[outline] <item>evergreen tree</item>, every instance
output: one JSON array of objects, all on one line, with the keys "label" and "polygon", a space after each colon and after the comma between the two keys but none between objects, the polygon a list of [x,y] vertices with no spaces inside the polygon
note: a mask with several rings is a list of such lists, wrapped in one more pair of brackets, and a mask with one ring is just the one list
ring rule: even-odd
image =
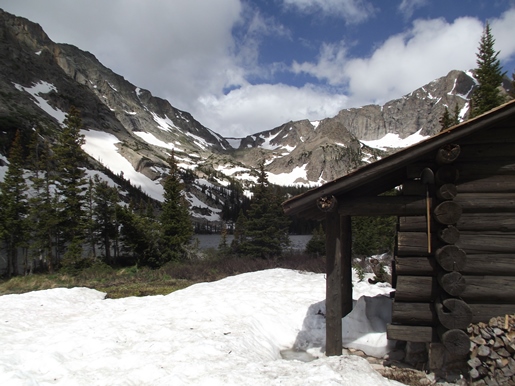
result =
[{"label": "evergreen tree", "polygon": [[442,131],[448,128],[456,125],[460,123],[460,118],[459,116],[460,112],[458,104],[456,102],[452,117],[446,105],[444,113],[440,119],[441,128],[441,132]]},{"label": "evergreen tree", "polygon": [[241,208],[235,224],[233,241],[231,243],[231,250],[233,253],[240,254],[241,250],[241,245],[243,245],[246,239],[246,230],[247,218]]},{"label": "evergreen tree", "polygon": [[510,97],[515,99],[515,72],[513,72],[512,75],[511,87],[509,93]]},{"label": "evergreen tree", "polygon": [[280,256],[283,249],[289,245],[289,239],[288,232],[289,220],[284,214],[281,205],[282,199],[269,184],[263,164],[260,164],[258,179],[253,191],[250,207],[247,213],[247,218],[244,241],[240,245],[241,254],[264,258],[270,258]]},{"label": "evergreen tree", "polygon": [[156,258],[155,266],[160,266],[168,261],[184,259],[185,255],[184,246],[189,242],[193,234],[193,227],[191,221],[187,204],[181,193],[183,187],[180,181],[179,172],[173,153],[168,160],[170,171],[164,182],[164,201],[162,207],[162,212],[160,218],[161,240],[161,255]]},{"label": "evergreen tree", "polygon": [[499,53],[494,50],[495,39],[493,38],[489,24],[487,23],[480,41],[476,62],[478,66],[475,71],[474,77],[479,84],[472,94],[471,103],[471,118],[482,114],[504,103],[505,99],[498,88],[501,86],[504,75],[499,59],[497,58]]},{"label": "evergreen tree", "polygon": [[[85,225],[85,215],[84,211],[85,203],[83,191],[87,182],[85,178],[86,174],[84,169],[85,157],[81,147],[84,143],[84,136],[80,134],[82,123],[79,112],[76,108],[72,107],[67,115],[61,132],[54,150],[57,163],[57,171],[56,188],[59,199],[59,230],[62,237],[62,242],[66,245],[67,249],[63,257],[63,264],[72,266],[81,265],[82,252],[81,247],[84,241]],[[73,249],[68,247],[73,245]]]},{"label": "evergreen tree", "polygon": [[446,105],[445,110],[441,118],[440,117],[441,131],[442,131],[452,126],[452,119],[448,109]]},{"label": "evergreen tree", "polygon": [[130,261],[135,263],[139,266],[155,266],[155,256],[158,256],[159,227],[157,222],[153,219],[135,214],[129,207],[116,206],[116,217],[120,227],[120,236],[119,238],[122,250],[126,256],[128,255]]},{"label": "evergreen tree", "polygon": [[324,230],[321,223],[319,227],[314,229],[312,237],[306,245],[306,252],[310,254],[314,254],[322,256],[325,256],[326,252],[326,239]]},{"label": "evergreen tree", "polygon": [[0,216],[1,220],[0,224],[2,237],[6,248],[7,260],[7,277],[19,274],[18,268],[19,264],[18,257],[19,248],[23,246],[27,241],[28,223],[26,217],[28,212],[27,199],[27,186],[24,178],[24,174],[22,158],[22,146],[20,134],[18,130],[9,153],[9,165],[5,175],[4,180],[0,185]]},{"label": "evergreen tree", "polygon": [[95,239],[98,239],[104,251],[105,261],[107,264],[114,265],[115,262],[111,252],[114,240],[116,240],[118,235],[118,225],[116,217],[117,207],[119,204],[119,195],[117,187],[110,187],[106,181],[101,181],[97,174],[94,178],[94,193],[93,197],[94,201],[94,225]]},{"label": "evergreen tree", "polygon": [[38,261],[50,271],[48,272],[54,272],[55,265],[54,250],[55,229],[57,223],[56,210],[52,193],[52,186],[54,185],[53,174],[51,170],[52,157],[48,144],[44,141],[40,141],[40,136],[39,129],[36,129],[33,134],[30,147],[31,150],[29,160],[30,167],[32,171],[30,178],[32,184],[31,195],[29,199],[29,211],[30,237],[31,241],[30,248],[30,254],[33,261]]}]

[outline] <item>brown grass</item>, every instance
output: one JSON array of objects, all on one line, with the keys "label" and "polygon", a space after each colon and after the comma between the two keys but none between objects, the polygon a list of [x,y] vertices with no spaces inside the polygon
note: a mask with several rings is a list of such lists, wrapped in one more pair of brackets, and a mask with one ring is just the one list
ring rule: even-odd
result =
[{"label": "brown grass", "polygon": [[115,269],[103,264],[97,264],[80,272],[76,275],[56,274],[37,274],[16,277],[0,281],[0,295],[22,293],[39,290],[61,287],[65,288],[80,287],[93,288],[106,293],[108,298],[118,298],[132,296],[165,295],[193,284],[201,282],[208,282],[243,273],[281,267],[291,269],[321,273],[325,271],[325,260],[321,258],[314,258],[304,254],[286,254],[280,258],[267,260],[238,257],[220,257],[214,255],[184,262],[171,262],[156,270],[145,268],[131,267]]}]

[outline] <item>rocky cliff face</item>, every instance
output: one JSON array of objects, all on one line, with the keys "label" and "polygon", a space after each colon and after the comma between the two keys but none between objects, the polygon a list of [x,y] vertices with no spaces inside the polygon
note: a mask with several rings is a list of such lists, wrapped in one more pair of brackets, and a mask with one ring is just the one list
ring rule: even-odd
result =
[{"label": "rocky cliff face", "polygon": [[[36,125],[44,127],[49,140],[59,127],[65,114],[73,104],[82,112],[85,131],[103,133],[114,139],[118,153],[130,162],[133,168],[151,181],[158,184],[166,168],[166,159],[173,150],[182,168],[193,170],[197,177],[190,192],[192,207],[199,206],[199,211],[215,216],[223,203],[221,197],[211,197],[211,203],[207,204],[206,186],[213,184],[223,186],[231,178],[239,179],[245,187],[254,180],[254,168],[264,161],[272,182],[286,184],[301,183],[309,185],[326,182],[346,174],[365,163],[378,159],[396,149],[367,147],[363,142],[380,139],[388,134],[397,134],[399,141],[416,133],[425,136],[433,135],[440,130],[439,120],[446,106],[453,112],[455,104],[466,115],[469,94],[474,86],[474,78],[463,72],[455,71],[383,106],[373,105],[343,110],[334,117],[315,122],[304,120],[286,123],[276,128],[239,139],[225,138],[206,128],[187,112],[176,109],[166,100],[153,96],[150,91],[139,88],[104,66],[92,54],[70,45],[53,43],[39,25],[0,10],[0,97],[0,151],[3,155],[15,129],[30,130]],[[202,210],[202,204],[211,210]],[[204,181],[211,176],[209,184]]]}]

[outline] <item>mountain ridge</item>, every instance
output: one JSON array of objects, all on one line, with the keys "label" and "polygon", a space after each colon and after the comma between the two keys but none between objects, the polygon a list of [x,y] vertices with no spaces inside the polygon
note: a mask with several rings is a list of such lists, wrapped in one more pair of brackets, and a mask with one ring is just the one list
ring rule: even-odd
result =
[{"label": "mountain ridge", "polygon": [[115,154],[101,153],[100,149],[90,146],[84,148],[91,158],[118,173],[135,177],[133,182],[144,190],[150,185],[155,192],[153,197],[159,200],[162,179],[166,173],[168,156],[173,152],[182,169],[191,171],[196,176],[185,193],[193,216],[213,220],[219,219],[224,203],[224,188],[237,181],[247,191],[254,183],[258,166],[263,162],[271,182],[286,185],[300,184],[310,187],[342,176],[365,164],[378,159],[396,150],[396,146],[382,147],[366,145],[387,135],[396,135],[401,140],[417,135],[422,138],[436,134],[440,129],[439,120],[446,108],[452,110],[457,104],[462,119],[467,116],[469,95],[475,84],[472,74],[456,70],[382,106],[373,105],[341,110],[336,116],[315,121],[303,120],[287,122],[274,128],[240,138],[226,138],[204,126],[189,113],[173,107],[169,101],[152,95],[150,91],[138,87],[103,65],[93,54],[71,45],[53,42],[39,25],[0,10],[0,68],[5,75],[0,81],[0,151],[5,157],[13,129],[19,128],[29,131],[37,124],[46,128],[49,141],[62,122],[62,118],[72,105],[81,110],[86,141],[101,138],[114,145],[113,151],[128,161],[134,170],[123,169],[108,160]]}]

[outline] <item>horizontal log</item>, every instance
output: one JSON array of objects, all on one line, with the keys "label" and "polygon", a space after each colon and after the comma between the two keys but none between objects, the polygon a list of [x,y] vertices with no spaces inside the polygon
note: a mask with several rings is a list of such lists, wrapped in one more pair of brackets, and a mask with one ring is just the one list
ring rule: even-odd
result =
[{"label": "horizontal log", "polygon": [[395,301],[406,302],[429,302],[434,300],[441,293],[436,278],[428,276],[397,276],[396,289],[394,296],[395,296]]},{"label": "horizontal log", "polygon": [[[466,286],[460,297],[463,300],[468,303],[515,303],[515,276],[483,276],[463,275],[466,282]],[[441,292],[437,282],[436,278],[428,276],[404,276],[398,275],[396,285],[395,300],[405,302],[425,302],[434,301]]]},{"label": "horizontal log", "polygon": [[396,340],[412,342],[433,342],[437,340],[436,330],[432,327],[426,326],[415,326],[405,325],[387,324],[387,339],[392,340]]},{"label": "horizontal log", "polygon": [[[467,255],[478,254],[504,254],[515,253],[515,233],[509,232],[460,232],[460,237],[456,244],[456,246],[463,250]],[[427,236],[426,232],[398,232],[397,237],[397,254],[400,256],[427,256]],[[433,247],[439,244],[436,235],[433,235],[432,243]]]},{"label": "horizontal log", "polygon": [[479,159],[485,159],[506,158],[513,157],[513,154],[515,154],[515,143],[503,142],[499,143],[489,143],[475,144],[465,145],[461,147],[460,161],[476,161]]},{"label": "horizontal log", "polygon": [[[465,275],[476,275],[507,276],[511,275],[515,276],[515,254],[467,254],[466,266],[460,272]],[[437,276],[441,269],[437,263],[434,257],[405,257],[395,256],[395,270],[398,275],[418,275]]]},{"label": "horizontal log", "polygon": [[460,241],[457,241],[456,245],[464,250],[468,255],[472,254],[491,253],[515,253],[515,233],[508,232],[498,233],[490,232],[492,233],[478,232],[460,232]]},{"label": "horizontal log", "polygon": [[338,208],[340,215],[363,216],[386,216],[393,215],[408,216],[425,214],[426,208],[425,198],[414,196],[375,196],[371,197],[363,197],[346,200],[341,203]]},{"label": "horizontal log", "polygon": [[511,193],[515,192],[515,175],[490,175],[492,176],[477,177],[466,180],[462,177],[459,182],[456,183],[456,194],[469,193]]},{"label": "horizontal log", "polygon": [[515,193],[460,193],[453,201],[460,205],[463,209],[463,213],[502,212],[515,212]]},{"label": "horizontal log", "polygon": [[435,326],[438,320],[434,307],[434,303],[420,303],[400,302],[396,300],[393,304],[392,309],[392,322],[396,324],[417,325]]},{"label": "horizontal log", "polygon": [[[396,324],[415,325],[436,326],[438,322],[438,318],[434,307],[434,303],[410,303],[400,302],[396,300],[393,304],[392,309],[392,322]],[[467,303],[472,313],[472,318],[471,323],[488,322],[491,318],[506,315],[511,315],[515,314],[515,304],[489,304],[485,303],[473,304]]]},{"label": "horizontal log", "polygon": [[[455,226],[462,232],[465,231],[498,231],[507,232],[511,231],[515,232],[515,217],[512,213],[506,212],[508,213],[463,213]],[[425,216],[408,216],[408,217],[399,217],[399,231],[426,231],[427,224]]]},{"label": "horizontal log", "polygon": [[[467,180],[471,180],[493,175],[515,175],[515,163],[512,154],[508,157],[498,157],[480,161],[476,159],[472,160],[468,160],[458,159],[452,166],[459,171],[460,179]],[[414,179],[418,178],[425,167],[430,167],[434,170],[438,170],[437,164],[425,163],[413,163],[408,166],[406,170],[408,179]]]},{"label": "horizontal log", "polygon": [[484,302],[497,303],[515,303],[515,277],[511,276],[472,276],[466,275],[464,277],[466,281],[466,287],[460,296],[465,301],[472,303]]},{"label": "horizontal log", "polygon": [[[416,255],[425,256],[430,255],[427,248],[427,232],[397,232],[397,254],[400,256],[411,256]],[[431,245],[435,245],[436,241],[436,235],[433,235],[431,242]]]},{"label": "horizontal log", "polygon": [[514,142],[513,133],[513,124],[500,125],[500,124],[487,130],[479,131],[470,136],[460,139],[460,142],[463,146],[472,144],[473,145],[480,145],[489,143],[490,144],[494,143],[494,144],[510,142]]}]

